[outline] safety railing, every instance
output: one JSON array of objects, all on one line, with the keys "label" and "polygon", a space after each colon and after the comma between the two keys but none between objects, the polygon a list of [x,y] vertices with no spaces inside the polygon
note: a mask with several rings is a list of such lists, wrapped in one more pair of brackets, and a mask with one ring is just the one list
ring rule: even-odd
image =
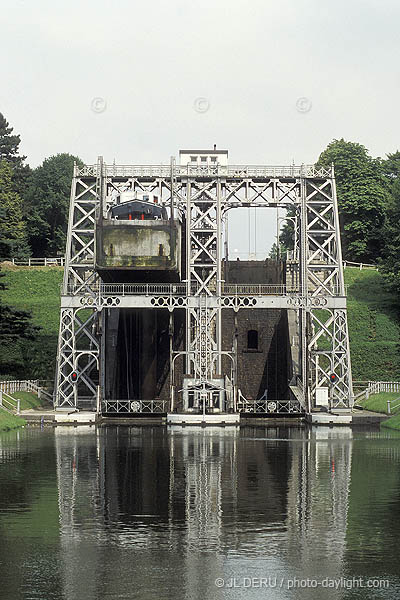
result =
[{"label": "safety railing", "polygon": [[[354,399],[354,403],[357,404],[362,401],[368,399],[371,394],[376,394],[382,392],[396,393],[400,393],[400,382],[396,381],[371,381],[367,382],[353,382],[354,389],[358,389],[363,388],[355,394]],[[367,385],[364,387],[365,383]]]},{"label": "safety railing", "polygon": [[44,257],[42,258],[37,258],[17,259],[13,258],[9,260],[13,265],[18,266],[27,266],[31,267],[36,266],[65,266],[65,257],[58,257],[50,258]]},{"label": "safety railing", "polygon": [[248,296],[257,295],[261,296],[270,295],[284,295],[288,292],[285,285],[270,285],[256,284],[252,285],[244,284],[228,284],[222,286],[222,295],[235,296]]},{"label": "safety railing", "polygon": [[111,413],[124,414],[145,414],[164,413],[168,412],[169,406],[169,402],[165,400],[155,399],[153,400],[104,400],[102,403],[102,412],[107,414]]},{"label": "safety railing", "polygon": [[102,296],[109,296],[118,295],[122,296],[129,295],[142,295],[146,296],[151,295],[163,295],[182,296],[186,294],[186,284],[178,283],[176,284],[101,284],[99,291]]},{"label": "safety railing", "polygon": [[0,390],[0,407],[11,414],[20,414],[20,400],[14,398],[8,394],[4,391]]},{"label": "safety railing", "polygon": [[[210,165],[204,166],[189,163],[186,165],[174,165],[174,177],[187,176],[222,176],[230,178],[242,178],[246,177],[263,178],[288,178],[311,177],[332,177],[332,167],[318,167],[314,165],[291,165],[287,166],[249,165],[218,165],[214,166]],[[171,175],[171,167],[168,165],[103,165],[103,174],[108,177],[158,177],[169,178]],[[98,165],[86,165],[82,167],[75,166],[75,176],[97,177],[99,169]]]},{"label": "safety railing", "polygon": [[267,400],[263,399],[255,400],[245,400],[242,395],[238,402],[238,411],[244,413],[277,414],[284,414],[303,413],[304,411],[299,401],[295,400]]},{"label": "safety railing", "polygon": [[[400,407],[400,397],[398,397],[393,400],[388,400],[387,403],[387,413],[390,414],[397,411]],[[393,403],[398,403],[396,404]]]},{"label": "safety railing", "polygon": [[368,390],[369,394],[384,392],[391,392],[389,393],[400,392],[400,382],[396,381],[382,381],[372,382],[370,381],[368,385]]},{"label": "safety railing", "polygon": [[[103,297],[114,296],[130,296],[134,295],[147,296],[185,296],[188,294],[186,283],[144,284],[137,283],[133,284],[124,283],[116,284],[98,283],[87,289],[77,285],[68,285],[66,289],[66,295],[72,296],[76,295],[83,296],[99,296]],[[299,287],[290,284],[286,285],[243,284],[223,284],[221,287],[221,296],[272,296],[299,295]],[[340,288],[331,286],[318,291],[315,289],[309,289],[309,295],[310,299],[321,296],[328,297],[335,297],[343,295]],[[188,295],[191,296],[197,295],[200,289],[198,285],[192,285]],[[344,295],[347,296],[347,285],[344,288]],[[210,290],[216,295],[216,288]]]},{"label": "safety railing", "polygon": [[[86,293],[88,295],[92,294],[104,296],[127,296],[134,295],[151,296],[158,295],[185,296],[187,293],[187,287],[185,283],[168,284],[130,284],[122,283],[120,284],[99,284],[90,288]],[[269,295],[285,295],[288,291],[285,285],[264,285],[260,284],[252,285],[227,284],[222,286],[221,291],[222,295],[233,296],[250,296],[258,295],[262,296]],[[73,295],[77,293],[85,295],[80,286],[67,285],[67,295]],[[190,289],[190,295],[196,295],[199,289],[198,285],[193,285]]]},{"label": "safety railing", "polygon": [[360,263],[349,261],[343,261],[343,265],[344,269],[348,266],[353,268],[356,267],[360,269],[360,270],[365,269],[378,270],[378,266],[373,264],[364,263]]},{"label": "safety railing", "polygon": [[14,380],[12,381],[4,381],[0,382],[0,391],[10,394],[21,391],[26,392],[33,392],[37,394],[39,398],[44,397],[50,402],[52,402],[52,395],[48,392],[39,384],[39,380]]}]

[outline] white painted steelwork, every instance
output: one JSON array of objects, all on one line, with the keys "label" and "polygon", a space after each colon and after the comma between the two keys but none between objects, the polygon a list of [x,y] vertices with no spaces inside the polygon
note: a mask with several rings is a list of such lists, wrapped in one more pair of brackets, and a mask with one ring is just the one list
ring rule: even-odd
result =
[{"label": "white painted steelwork", "polygon": [[[75,166],[72,185],[58,348],[55,405],[60,408],[78,405],[77,386],[69,380],[72,371],[79,371],[79,385],[85,388],[85,395],[96,403],[103,308],[152,308],[184,309],[186,313],[186,349],[183,353],[186,363],[186,374],[206,387],[221,371],[221,311],[225,308],[266,308],[293,309],[299,312],[301,356],[298,388],[302,390],[304,406],[310,411],[315,406],[316,388],[329,386],[331,408],[350,407],[353,400],[345,294],[335,182],[333,169],[312,165],[290,166],[176,165],[173,158],[170,165],[106,165],[100,157],[96,165]],[[186,280],[183,284],[102,284],[95,270],[95,240],[94,235],[96,215],[109,210],[114,195],[126,189],[142,194],[155,194],[161,203],[186,222]],[[297,225],[296,235],[299,247],[298,289],[281,286],[224,286],[221,277],[222,245],[222,224],[225,213],[233,207],[289,208]],[[329,382],[333,373],[337,376],[334,385]]]}]

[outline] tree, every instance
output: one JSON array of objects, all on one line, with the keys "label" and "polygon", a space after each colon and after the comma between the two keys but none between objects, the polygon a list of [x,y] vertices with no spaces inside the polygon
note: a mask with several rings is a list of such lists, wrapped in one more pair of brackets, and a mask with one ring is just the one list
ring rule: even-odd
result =
[{"label": "tree", "polygon": [[269,256],[270,259],[277,259],[277,245],[275,241],[272,245],[268,256]]},{"label": "tree", "polygon": [[5,160],[11,166],[13,173],[13,190],[23,195],[27,182],[31,170],[29,166],[24,164],[27,156],[20,156],[19,153],[20,135],[12,135],[13,129],[9,124],[1,112],[0,114],[0,160]]},{"label": "tree", "polygon": [[388,192],[381,160],[370,157],[366,148],[360,144],[341,139],[332,141],[319,157],[318,165],[329,166],[334,163],[337,191],[343,253],[343,257],[350,261],[370,262],[375,263],[382,253],[384,241],[382,237],[382,227],[385,221],[385,211],[388,200]]},{"label": "tree", "polygon": [[10,164],[3,159],[0,163],[0,257],[4,259],[15,258],[23,258],[29,255],[29,248],[27,242],[26,226],[22,214],[22,201],[19,195],[13,190],[12,181],[12,170]]},{"label": "tree", "polygon": [[396,153],[388,155],[386,160],[383,161],[383,168],[389,193],[389,197],[386,214],[386,220],[382,236],[385,241],[385,243],[380,264],[380,269],[390,287],[399,294],[400,292],[400,231],[399,227],[400,217],[400,153],[398,150]]},{"label": "tree", "polygon": [[388,185],[391,186],[394,181],[400,176],[400,151],[396,151],[395,153],[387,155],[387,159],[383,160],[382,163],[383,172],[387,181]]},{"label": "tree", "polygon": [[294,250],[295,236],[295,232],[296,212],[293,207],[289,207],[286,211],[285,217],[283,220],[283,225],[280,231],[279,240],[280,241],[281,253],[286,257],[288,251]]},{"label": "tree", "polygon": [[66,153],[62,153],[45,159],[42,165],[35,169],[32,173],[25,198],[26,202],[26,216],[28,224],[29,239],[34,256],[46,257],[64,253],[65,249],[70,193],[74,162],[83,165],[79,158]]}]

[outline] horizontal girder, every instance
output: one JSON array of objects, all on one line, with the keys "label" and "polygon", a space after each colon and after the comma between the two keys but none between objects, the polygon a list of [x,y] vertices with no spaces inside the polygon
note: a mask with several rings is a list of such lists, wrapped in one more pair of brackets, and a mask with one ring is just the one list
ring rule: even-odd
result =
[{"label": "horizontal girder", "polygon": [[[229,295],[208,297],[207,304],[210,308],[231,308],[235,310],[244,309],[293,309],[304,308],[308,309],[321,308],[333,309],[346,308],[346,298],[337,296],[310,296],[306,298],[296,295],[241,296]],[[201,306],[201,296],[145,295],[137,295],[83,296],[61,296],[61,306],[67,308],[96,307],[98,311],[104,308],[167,308],[171,310],[183,308],[196,308]]]}]

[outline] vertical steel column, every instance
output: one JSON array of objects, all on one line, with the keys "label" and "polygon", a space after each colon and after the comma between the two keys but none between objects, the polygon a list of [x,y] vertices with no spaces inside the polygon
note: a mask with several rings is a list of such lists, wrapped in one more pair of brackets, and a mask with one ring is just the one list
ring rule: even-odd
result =
[{"label": "vertical steel column", "polygon": [[[307,307],[310,323],[310,338],[308,342],[308,356],[307,367],[314,376],[307,382],[311,399],[311,409],[315,404],[317,387],[329,387],[331,408],[347,408],[352,406],[353,398],[347,315],[345,304],[345,293],[338,211],[333,167],[329,177],[305,178],[306,192],[307,224],[307,286],[308,290]],[[341,299],[342,308],[323,309],[328,297]],[[335,375],[337,379],[332,383],[330,375]]]},{"label": "vertical steel column", "polygon": [[97,311],[88,318],[81,321],[77,315],[79,308],[71,308],[73,298],[78,297],[80,309],[86,306],[92,308],[96,305],[98,278],[95,268],[95,226],[96,214],[100,209],[101,199],[104,194],[104,168],[102,158],[99,157],[97,166],[88,170],[75,165],[71,189],[68,229],[67,233],[66,254],[62,294],[55,385],[55,407],[60,408],[64,406],[78,407],[77,384],[70,383],[70,375],[72,371],[79,368],[77,354],[77,336],[80,341],[80,358],[85,357],[86,364],[81,367],[84,372],[81,380],[89,391],[89,398],[96,402],[97,383],[92,380],[91,373],[99,358],[99,340],[97,340],[93,324],[98,315]]},{"label": "vertical steel column", "polygon": [[187,350],[190,354],[186,357],[187,371],[196,381],[196,385],[204,385],[204,390],[215,375],[215,368],[221,368],[221,336],[220,307],[209,306],[208,298],[220,295],[221,289],[221,183],[217,177],[204,180],[189,174],[186,186],[186,207],[187,295],[197,298],[197,302],[186,308],[186,328]]},{"label": "vertical steel column", "polygon": [[[190,297],[192,294],[191,255],[192,250],[191,237],[192,212],[191,197],[191,182],[188,177],[186,184],[186,225],[185,229],[186,241],[186,296]],[[191,349],[191,309],[187,302],[185,313],[186,325],[185,335],[186,333],[186,352],[187,352],[185,360],[186,364],[186,374],[191,374],[191,364],[192,358],[190,353]]]},{"label": "vertical steel column", "polygon": [[56,371],[54,403],[55,408],[60,408],[71,407],[76,408],[77,404],[77,399],[76,386],[71,382],[70,377],[75,368],[76,362],[76,350],[74,326],[74,309],[68,308],[61,308]]},{"label": "vertical steel column", "polygon": [[[222,187],[220,178],[218,178],[216,182],[216,225],[217,229],[216,250],[217,271],[216,280],[216,296],[221,298],[222,292],[222,257],[223,251],[222,228],[222,216],[221,203]],[[222,357],[221,353],[222,349],[222,337],[221,306],[219,304],[216,310],[216,332],[215,337],[217,358],[216,365],[216,370],[218,375],[221,375],[222,371]]]},{"label": "vertical steel column", "polygon": [[300,258],[300,287],[299,291],[301,300],[299,310],[300,337],[301,345],[301,378],[303,386],[305,401],[308,411],[311,412],[311,400],[309,391],[308,376],[308,359],[307,336],[307,316],[306,305],[308,293],[307,263],[308,257],[307,230],[307,206],[306,185],[304,177],[301,177],[300,188],[300,224],[299,228],[300,232]]}]

